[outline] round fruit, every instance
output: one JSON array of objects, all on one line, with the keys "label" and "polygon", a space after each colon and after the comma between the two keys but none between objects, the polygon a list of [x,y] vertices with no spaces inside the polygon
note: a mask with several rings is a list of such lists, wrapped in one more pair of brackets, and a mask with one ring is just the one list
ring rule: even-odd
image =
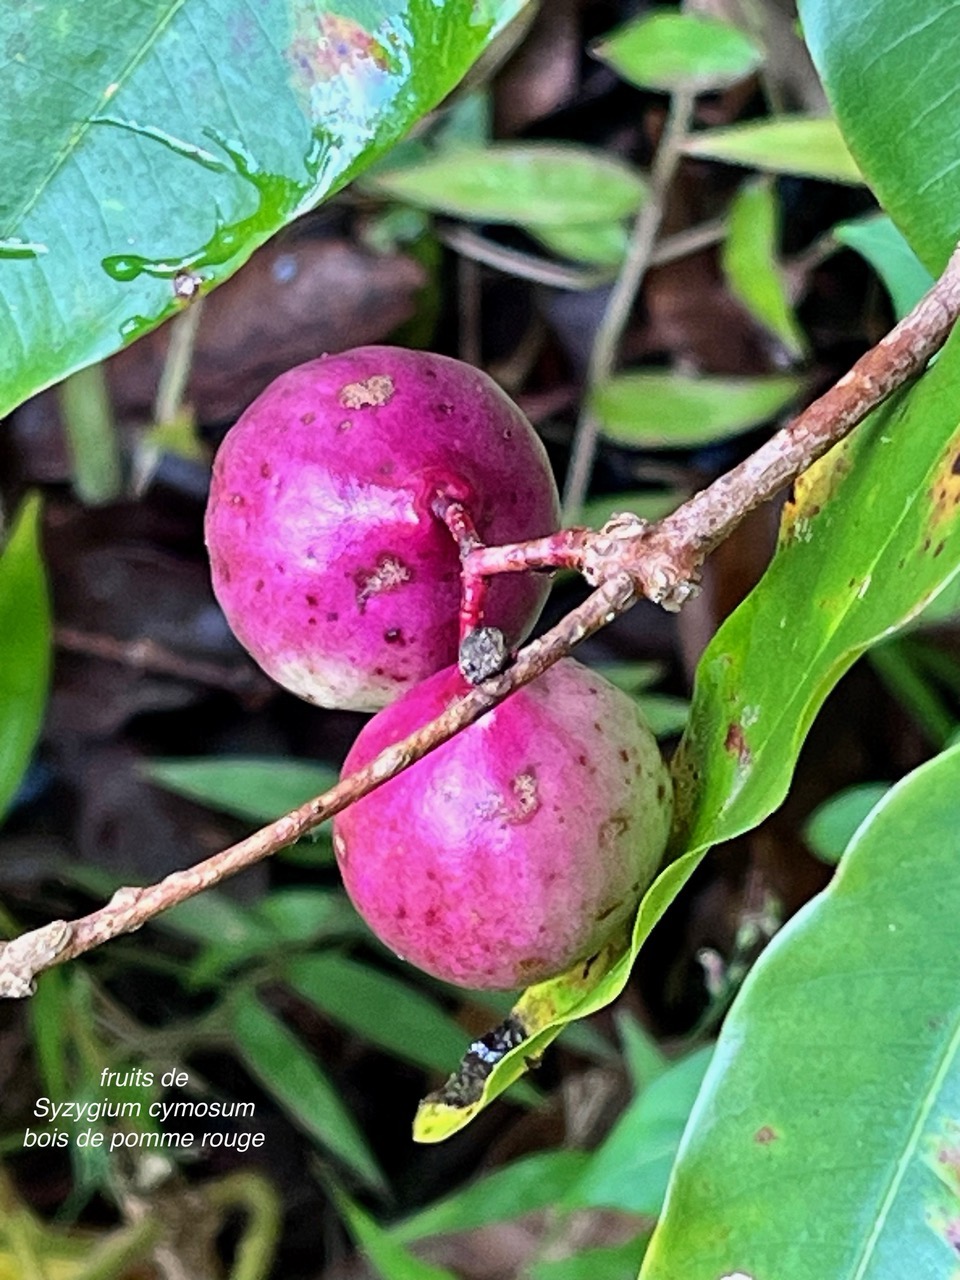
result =
[{"label": "round fruit", "polygon": [[[316,704],[374,711],[457,658],[460,560],[456,540],[436,512],[437,497],[461,502],[484,543],[496,544],[538,537],[558,528],[557,491],[543,446],[523,414],[490,378],[476,368],[437,354],[387,347],[366,347],[305,363],[276,379],[230,429],[217,455],[205,523],[215,593],[237,637],[269,675],[298,695]],[[501,629],[511,645],[523,639],[539,615],[549,586],[545,577],[526,573],[504,575],[491,582],[484,622]]]},{"label": "round fruit", "polygon": [[[672,803],[670,778],[653,737],[631,699],[583,665],[566,658],[449,741],[335,817],[333,842],[347,891],[368,925],[391,949],[433,975],[466,987],[512,989],[552,977],[592,954],[631,914],[658,866],[667,839]],[[438,715],[468,687],[456,667],[439,672],[373,718],[359,735],[343,767],[348,774]]]}]

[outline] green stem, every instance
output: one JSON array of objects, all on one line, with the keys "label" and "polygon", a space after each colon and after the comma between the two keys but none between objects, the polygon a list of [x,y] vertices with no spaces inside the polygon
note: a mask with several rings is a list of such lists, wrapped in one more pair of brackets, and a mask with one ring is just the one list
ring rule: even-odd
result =
[{"label": "green stem", "polygon": [[59,388],[59,400],[73,465],[74,490],[79,500],[87,505],[105,504],[117,499],[122,492],[123,484],[120,451],[108,393],[103,365],[98,364],[79,371],[65,380]]}]

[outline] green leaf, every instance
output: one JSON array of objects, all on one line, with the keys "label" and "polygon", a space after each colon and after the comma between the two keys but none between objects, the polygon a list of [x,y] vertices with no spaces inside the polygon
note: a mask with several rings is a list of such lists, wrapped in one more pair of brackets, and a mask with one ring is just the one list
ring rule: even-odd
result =
[{"label": "green leaf", "polygon": [[755,319],[779,338],[787,353],[795,359],[803,358],[807,344],[789,301],[778,259],[780,242],[780,225],[779,206],[773,186],[768,178],[744,184],[731,205],[728,221],[728,233],[721,250],[722,266],[732,293],[740,300]]},{"label": "green leaf", "polygon": [[601,423],[604,436],[619,444],[648,448],[684,448],[702,446],[758,426],[780,414],[802,389],[803,380],[786,374],[747,378],[731,377],[690,377],[668,372],[653,371],[618,374],[596,389],[591,405]]},{"label": "green leaf", "polygon": [[25,502],[17,515],[0,559],[0,767],[0,821],[4,817],[22,781],[40,733],[50,678],[52,631],[49,596],[39,542],[40,500],[34,496]]},{"label": "green leaf", "polygon": [[468,1184],[451,1195],[437,1201],[391,1228],[392,1237],[403,1244],[424,1238],[470,1230],[495,1223],[509,1221],[524,1214],[555,1205],[575,1187],[587,1167],[590,1158],[587,1153],[573,1150],[557,1150],[537,1154],[520,1159]]},{"label": "green leaf", "polygon": [[730,24],[711,18],[665,11],[653,13],[628,23],[605,37],[591,48],[594,55],[606,62],[622,77],[638,87],[671,93],[680,90],[702,92],[719,90],[740,80],[760,66],[763,60],[763,51],[751,38]]},{"label": "green leaf", "polygon": [[177,794],[217,810],[256,824],[269,822],[319,795],[337,782],[337,772],[326,766],[298,760],[240,757],[202,757],[195,759],[171,759],[150,761],[142,766],[143,773],[152,781]]},{"label": "green leaf", "polygon": [[[960,170],[956,157],[960,120],[960,100],[953,90],[957,33],[953,8],[941,0],[878,0],[870,5],[869,18],[846,0],[800,0],[799,8],[806,40],[848,145],[867,181],[926,267],[936,274],[942,269],[960,234]],[[904,145],[904,123],[909,121],[909,145]]]},{"label": "green leaf", "polygon": [[302,996],[335,1021],[353,1031],[366,1040],[399,1058],[426,1069],[447,1073],[457,1061],[462,1049],[464,1032],[435,1002],[407,983],[386,972],[340,954],[327,953],[293,960],[284,966],[281,976]]},{"label": "green leaf", "polygon": [[960,1207],[957,1159],[960,1106],[960,958],[954,929],[960,910],[960,880],[956,872],[956,835],[960,821],[960,750],[954,749],[918,769],[890,792],[855,838],[831,886],[798,914],[774,940],[746,981],[728,1017],[682,1145],[662,1221],[654,1235],[641,1275],[644,1280],[712,1280],[726,1274],[846,1280],[953,1275],[956,1259],[954,1226]]},{"label": "green leaf", "polygon": [[889,293],[898,319],[907,314],[934,283],[934,279],[917,257],[891,219],[884,214],[872,214],[836,224],[832,231],[833,237],[842,245],[852,248],[863,256],[879,275]]},{"label": "green leaf", "polygon": [[864,179],[849,152],[835,121],[831,118],[814,118],[796,116],[736,125],[697,134],[685,143],[684,150],[690,155],[758,169],[778,174],[786,174],[856,185],[862,184]]},{"label": "green leaf", "polygon": [[178,309],[172,279],[191,270],[209,287],[231,275],[261,243],[297,215],[343,185],[448,93],[519,5],[515,0],[388,1],[344,0],[332,7],[317,0],[218,0],[107,0],[91,9],[69,0],[51,0],[42,6],[5,5],[0,8],[0,48],[5,49],[5,109],[0,124],[0,170],[17,178],[3,184],[0,207],[0,416],[35,391],[109,354]]},{"label": "green leaf", "polygon": [[618,267],[626,255],[629,237],[626,226],[622,221],[610,220],[580,225],[556,226],[528,225],[524,228],[554,253],[572,260],[600,266]]},{"label": "green leaf", "polygon": [[681,1137],[711,1058],[713,1047],[709,1045],[672,1064],[636,1097],[620,1117],[609,1135],[593,1154],[581,1180],[571,1190],[563,1201],[566,1208],[607,1208],[654,1216],[661,1210],[669,1176]]},{"label": "green leaf", "polygon": [[819,859],[830,864],[838,863],[854,834],[876,805],[889,791],[889,784],[874,782],[849,787],[835,794],[817,808],[809,818],[803,830],[804,839]]},{"label": "green leaf", "polygon": [[357,1176],[365,1186],[381,1191],[386,1188],[383,1176],[356,1123],[345,1107],[336,1089],[300,1040],[249,992],[241,992],[230,1003],[232,1033],[237,1050],[248,1069],[273,1096],[290,1117]]},{"label": "green leaf", "polygon": [[421,1260],[410,1253],[398,1242],[395,1236],[387,1232],[368,1214],[341,1191],[337,1190],[334,1194],[338,1208],[362,1251],[365,1258],[385,1280],[458,1280],[452,1272]]},{"label": "green leaf", "polygon": [[622,991],[640,947],[712,845],[735,837],[761,823],[783,800],[803,739],[826,695],[863,651],[916,616],[960,571],[960,436],[956,407],[960,394],[960,330],[955,330],[939,357],[918,382],[900,392],[796,482],[794,500],[786,505],[779,550],[760,584],[717,632],[699,663],[689,727],[673,761],[677,798],[672,846],[675,855],[641,899],[629,946],[615,938],[588,964],[525,992],[515,1004],[510,1047],[495,1054],[476,1090],[460,1102],[441,1092],[422,1102],[414,1130],[419,1140],[436,1141],[458,1130],[523,1073],[526,1063],[543,1052],[566,1023],[604,1008]]},{"label": "green leaf", "polygon": [[540,1259],[531,1264],[528,1272],[529,1280],[634,1280],[646,1248],[649,1230],[636,1238],[621,1244],[588,1249],[568,1257],[556,1259]]},{"label": "green leaf", "polygon": [[367,184],[380,193],[436,212],[481,221],[525,224],[542,228],[575,226],[624,218],[635,212],[647,197],[644,179],[628,165],[598,150],[563,144],[512,143],[444,151],[418,163],[380,173]]}]

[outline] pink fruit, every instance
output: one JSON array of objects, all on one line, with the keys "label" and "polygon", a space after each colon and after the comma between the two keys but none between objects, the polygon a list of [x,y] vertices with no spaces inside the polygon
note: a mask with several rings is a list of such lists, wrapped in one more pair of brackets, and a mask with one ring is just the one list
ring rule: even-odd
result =
[{"label": "pink fruit", "polygon": [[[333,840],[347,892],[369,926],[390,948],[424,970],[456,984],[476,988],[516,988],[554,976],[594,952],[630,917],[656,870],[666,842],[672,803],[671,782],[655,741],[632,700],[582,664],[566,658],[441,747],[336,816]],[[382,750],[440,714],[467,687],[457,668],[442,670],[377,715],[359,735],[345,763],[345,775],[364,765]]]},{"label": "pink fruit", "polygon": [[[433,509],[438,493],[463,502],[484,542],[495,544],[541,536],[558,528],[558,496],[543,446],[523,414],[484,372],[444,356],[399,348],[365,347],[306,363],[277,378],[229,431],[216,457],[205,527],[215,592],[234,632],[262,667],[285,688],[316,704],[372,710],[387,704],[420,680],[457,659],[460,555],[455,540]],[[521,641],[538,617],[549,585],[543,575],[503,575],[491,583],[484,622],[501,629],[511,644]]]}]

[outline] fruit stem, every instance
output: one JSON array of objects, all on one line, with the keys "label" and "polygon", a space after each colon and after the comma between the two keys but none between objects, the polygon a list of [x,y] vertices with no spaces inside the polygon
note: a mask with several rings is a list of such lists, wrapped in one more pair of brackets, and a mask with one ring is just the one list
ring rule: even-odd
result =
[{"label": "fruit stem", "polygon": [[[471,515],[462,502],[447,495],[440,491],[433,504],[434,515],[444,523],[458,545],[462,567],[472,552],[484,548]],[[482,625],[487,589],[486,577],[467,573],[462,568],[461,577],[461,597],[459,619],[459,638],[461,645],[471,632]]]}]

